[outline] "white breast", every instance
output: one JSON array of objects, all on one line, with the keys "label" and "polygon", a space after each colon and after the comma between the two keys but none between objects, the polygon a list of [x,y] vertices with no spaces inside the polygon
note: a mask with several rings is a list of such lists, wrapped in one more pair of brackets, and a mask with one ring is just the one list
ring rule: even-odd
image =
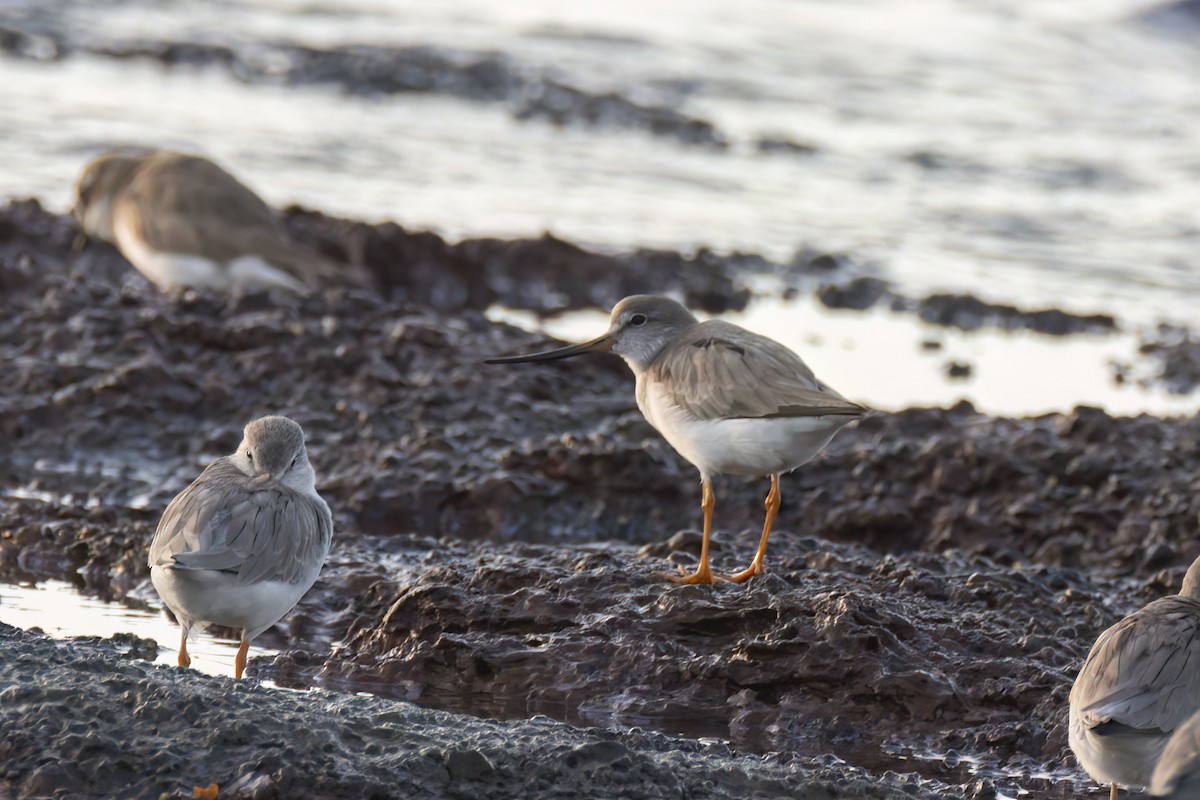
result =
[{"label": "white breast", "polygon": [[178,287],[205,287],[223,289],[229,288],[229,274],[212,260],[197,255],[162,252],[151,247],[124,215],[117,214],[113,230],[116,243],[125,257],[148,279],[162,289]]},{"label": "white breast", "polygon": [[205,288],[227,291],[236,285],[253,287],[280,288],[303,294],[305,287],[295,277],[273,266],[258,255],[242,255],[227,264],[196,254],[165,252],[152,248],[126,219],[119,215],[114,222],[114,238],[122,253],[148,279],[164,290],[178,287]]},{"label": "white breast", "polygon": [[843,416],[753,418],[699,420],[673,403],[660,384],[649,381],[644,373],[637,375],[637,403],[644,416],[684,458],[697,467],[704,476],[726,473],[759,476],[790,471],[810,461],[852,417]]},{"label": "white breast", "polygon": [[258,255],[243,255],[230,262],[228,266],[232,281],[237,285],[259,286],[267,288],[277,287],[298,293],[305,293],[306,287],[290,274],[273,266]]}]

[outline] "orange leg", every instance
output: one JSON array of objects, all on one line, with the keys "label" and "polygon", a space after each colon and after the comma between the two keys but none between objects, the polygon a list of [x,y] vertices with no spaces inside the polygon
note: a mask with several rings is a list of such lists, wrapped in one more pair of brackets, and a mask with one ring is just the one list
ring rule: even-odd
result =
[{"label": "orange leg", "polygon": [[749,567],[745,570],[730,576],[729,580],[737,583],[741,583],[764,572],[763,564],[772,527],[781,503],[778,474],[773,474],[771,488],[765,501],[766,517],[758,549]]},{"label": "orange leg", "polygon": [[1117,800],[1118,796],[1118,786],[1113,782],[1110,786],[1110,800]]},{"label": "orange leg", "polygon": [[241,641],[235,660],[235,679],[241,679],[246,665],[249,645],[249,641],[245,636],[244,631]]},{"label": "orange leg", "polygon": [[709,560],[709,546],[711,534],[711,525],[712,517],[715,506],[715,497],[710,480],[706,477],[702,477],[702,509],[704,514],[702,547],[700,557],[700,561],[694,573],[677,576],[666,576],[670,580],[677,583],[692,584],[697,584],[701,583],[710,584],[726,578],[711,571]]},{"label": "orange leg", "polygon": [[177,661],[178,665],[185,668],[190,667],[191,661],[190,657],[187,651],[187,643],[189,632],[189,627],[185,626],[181,626],[181,641]]}]

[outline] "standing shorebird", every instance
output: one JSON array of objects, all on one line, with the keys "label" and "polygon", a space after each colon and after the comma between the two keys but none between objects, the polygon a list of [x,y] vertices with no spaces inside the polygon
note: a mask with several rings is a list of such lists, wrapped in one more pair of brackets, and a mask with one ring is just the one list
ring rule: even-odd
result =
[{"label": "standing shorebird", "polygon": [[366,273],[357,267],[333,264],[287,240],[266,202],[232,175],[206,158],[166,151],[137,154],[115,152],[102,155],[88,164],[78,180],[73,212],[86,234],[113,243],[138,271],[163,290],[184,287],[222,290],[267,288],[305,294],[323,284],[368,285]]},{"label": "standing shorebird", "polygon": [[1115,800],[1119,786],[1148,787],[1157,762],[1173,732],[1200,706],[1200,557],[1188,569],[1179,594],[1155,600],[1104,631],[1093,645],[1070,693],[1069,744],[1082,767],[1095,781],[1111,783],[1110,796]]},{"label": "standing shorebird", "polygon": [[[538,354],[489,359],[487,363],[519,363],[562,359],[589,352],[610,350],[624,358],[636,376],[636,403],[645,417],[683,457],[699,469],[702,483],[703,538],[699,565],[692,574],[670,579],[684,583],[741,582],[762,573],[769,535],[780,505],[779,476],[811,460],[843,426],[863,415],[867,409],[847,400],[819,380],[797,354],[773,340],[720,320],[700,322],[678,302],[663,297],[639,295],[625,298],[612,309],[608,332],[589,342]],[[771,488],[765,502],[766,518],[757,551],[749,568],[727,577],[712,572],[709,562],[709,546],[715,497],[711,479],[720,473],[771,477]]]},{"label": "standing shorebird", "polygon": [[331,510],[315,490],[315,473],[308,459],[301,427],[290,419],[270,415],[249,423],[237,451],[215,461],[168,505],[149,550],[150,576],[157,592],[176,617],[182,630],[178,664],[188,667],[187,639],[193,626],[215,624],[241,630],[241,642],[235,662],[235,678],[243,676],[250,641],[280,620],[314,584],[329,550],[332,531]]},{"label": "standing shorebird", "polygon": [[1158,761],[1153,773],[1149,791],[1152,796],[1169,800],[1195,800],[1200,797],[1200,710],[1190,716],[1172,735]]}]

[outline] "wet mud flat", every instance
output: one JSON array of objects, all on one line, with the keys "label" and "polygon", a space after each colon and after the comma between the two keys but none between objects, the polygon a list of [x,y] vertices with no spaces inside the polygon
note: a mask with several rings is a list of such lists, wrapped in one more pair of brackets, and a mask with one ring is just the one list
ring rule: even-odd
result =
[{"label": "wet mud flat", "polygon": [[[1071,793],[1084,784],[1065,747],[1066,697],[1075,670],[1098,632],[1138,604],[1174,590],[1196,550],[1200,424],[1194,419],[1112,418],[1096,408],[1030,419],[989,419],[967,406],[874,415],[839,435],[826,455],[787,478],[767,576],[746,586],[680,587],[657,574],[691,564],[700,542],[697,475],[640,419],[626,368],[615,358],[529,369],[484,368],[481,357],[540,347],[539,336],[490,322],[470,303],[435,303],[434,281],[461,274],[449,287],[518,285],[526,260],[459,263],[460,272],[402,268],[405,252],[384,259],[408,293],[330,291],[305,299],[156,294],[106,247],[73,251],[71,223],[28,203],[9,206],[0,225],[0,354],[9,372],[0,392],[0,579],[62,578],[100,596],[137,603],[146,590],[145,551],[162,508],[210,459],[233,450],[245,421],[264,413],[289,413],[305,427],[321,490],[336,514],[335,547],[323,577],[271,641],[281,655],[252,662],[250,674],[289,686],[368,691],[445,710],[511,720],[501,725],[403,708],[404,731],[440,718],[501,733],[552,724],[524,719],[540,713],[579,726],[652,729],[685,739],[638,733],[595,734],[630,749],[630,737],[651,737],[685,763],[708,747],[727,747],[736,763],[801,765],[851,782],[865,769],[878,790],[936,797]],[[2,645],[60,665],[36,678],[28,661],[8,675],[31,740],[4,758],[8,785],[17,793],[46,763],[43,753],[63,744],[62,709],[99,690],[146,695],[136,704],[162,731],[146,753],[185,735],[162,709],[222,707],[203,735],[233,737],[227,781],[257,781],[265,797],[311,779],[283,768],[297,758],[256,766],[273,728],[240,727],[237,717],[286,719],[302,697],[149,667],[11,633]],[[754,548],[766,481],[725,480],[718,484],[716,568],[744,568]],[[386,702],[336,693],[301,696],[350,718]],[[379,774],[341,759],[336,734],[301,749],[334,748],[355,796]],[[123,762],[149,792],[160,784],[138,770],[178,767],[148,756]],[[716,796],[724,783],[688,790],[646,776],[667,795]],[[105,714],[113,742],[136,741],[124,714]],[[820,796],[795,783],[781,792],[743,783],[742,794]],[[586,735],[554,724],[560,739]],[[523,758],[545,761],[532,744]]]},{"label": "wet mud flat", "polygon": [[614,732],[578,729],[543,717],[504,723],[419,708],[410,704],[349,694],[284,692],[174,669],[157,668],[117,655],[101,644],[58,642],[0,624],[0,715],[6,735],[0,746],[0,785],[10,797],[137,798],[191,798],[193,786],[220,785],[222,797],[402,798],[407,797],[669,798],[688,797],[904,798],[912,796],[918,782],[897,776],[883,782],[851,768],[806,763],[801,758],[740,756],[722,745],[681,740],[646,731]]}]

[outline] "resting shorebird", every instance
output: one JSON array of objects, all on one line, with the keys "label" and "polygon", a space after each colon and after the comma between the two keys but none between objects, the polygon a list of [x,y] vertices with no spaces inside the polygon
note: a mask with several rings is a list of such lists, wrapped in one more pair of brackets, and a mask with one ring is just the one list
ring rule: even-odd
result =
[{"label": "resting shorebird", "polygon": [[1104,631],[1093,646],[1070,693],[1069,744],[1082,767],[1095,781],[1111,783],[1110,796],[1116,800],[1118,786],[1148,787],[1157,762],[1173,732],[1200,706],[1200,557],[1188,569],[1179,594],[1155,600]]},{"label": "resting shorebird", "polygon": [[167,506],[150,548],[148,561],[154,588],[179,621],[182,631],[178,665],[190,666],[186,643],[193,625],[217,624],[243,631],[235,663],[235,677],[242,677],[250,641],[282,618],[315,583],[331,543],[332,519],[328,506],[315,490],[315,477],[305,449],[303,429],[294,422],[276,415],[251,421],[236,452],[215,461]]},{"label": "resting shorebird", "polygon": [[1200,710],[1190,716],[1172,735],[1155,767],[1149,789],[1151,796],[1170,800],[1195,800],[1200,797]]},{"label": "resting shorebird", "polygon": [[232,175],[204,157],[157,150],[146,154],[108,153],[89,163],[78,180],[73,212],[86,234],[113,243],[146,278],[165,291],[177,287],[208,288],[226,291],[238,288],[274,288],[302,294],[325,284],[368,285],[364,271],[354,266],[336,265],[288,241],[266,203]]},{"label": "resting shorebird", "polygon": [[[699,321],[681,304],[664,297],[639,295],[625,298],[612,309],[609,331],[589,342],[537,354],[490,359],[487,363],[519,363],[559,359],[595,351],[611,351],[623,357],[636,376],[636,402],[645,417],[681,455],[700,470],[702,488],[703,536],[700,561],[694,573],[670,579],[685,583],[711,583],[718,579],[742,582],[762,572],[769,535],[780,504],[779,476],[811,460],[843,426],[865,414],[866,408],[849,401],[820,381],[798,356],[780,343],[722,320]],[[729,576],[716,575],[709,566],[709,545],[715,497],[711,477],[721,473],[771,477],[771,488],[766,500],[766,517],[758,549],[749,568]]]}]

